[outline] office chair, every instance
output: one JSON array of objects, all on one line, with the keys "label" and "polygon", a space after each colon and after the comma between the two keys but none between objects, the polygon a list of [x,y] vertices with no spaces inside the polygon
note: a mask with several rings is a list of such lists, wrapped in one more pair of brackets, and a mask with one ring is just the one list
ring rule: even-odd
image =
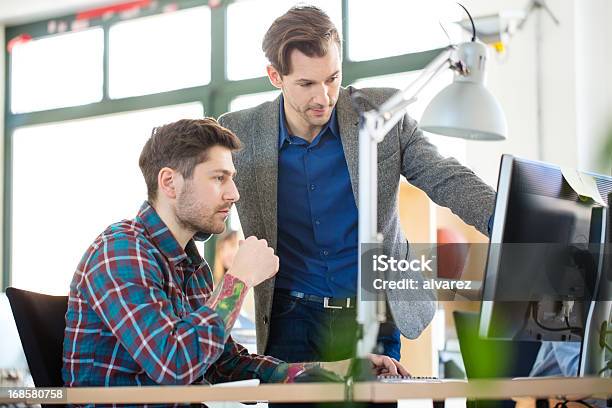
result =
[{"label": "office chair", "polygon": [[[479,313],[474,312],[454,311],[453,315],[462,357],[464,363],[467,379],[528,377],[541,345],[539,342],[495,340],[479,338]],[[513,401],[480,401],[468,401],[468,407],[487,408],[496,407],[511,408],[515,405]]]},{"label": "office chair", "polygon": [[62,359],[63,351],[63,342],[65,326],[65,318],[68,300],[67,296],[51,296],[9,287],[6,291],[30,371],[36,387],[62,387],[63,383],[61,371],[63,363]]}]

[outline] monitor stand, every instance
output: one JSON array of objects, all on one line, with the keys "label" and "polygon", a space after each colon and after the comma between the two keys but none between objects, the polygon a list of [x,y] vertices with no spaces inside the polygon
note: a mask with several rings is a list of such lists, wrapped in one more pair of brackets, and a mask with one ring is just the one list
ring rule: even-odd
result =
[{"label": "monitor stand", "polygon": [[[604,229],[603,240],[599,256],[598,273],[594,296],[589,309],[581,352],[580,364],[578,373],[580,377],[589,376],[610,376],[610,369],[606,369],[607,364],[606,353],[607,346],[611,346],[609,339],[606,345],[607,337],[612,339],[612,326],[610,322],[612,310],[612,239],[611,222],[612,212],[609,208],[603,208],[601,225]],[[608,197],[608,204],[612,203],[612,192]]]}]

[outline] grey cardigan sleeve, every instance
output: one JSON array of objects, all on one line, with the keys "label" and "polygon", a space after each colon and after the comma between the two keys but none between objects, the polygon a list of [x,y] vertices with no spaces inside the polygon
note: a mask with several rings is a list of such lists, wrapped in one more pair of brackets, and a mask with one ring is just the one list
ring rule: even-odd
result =
[{"label": "grey cardigan sleeve", "polygon": [[434,145],[427,140],[422,131],[418,128],[415,120],[406,115],[399,126],[399,134],[402,157],[401,172],[410,183],[421,189],[437,204],[448,208],[465,222],[475,227],[484,234],[488,235],[488,222],[493,212],[496,194],[494,190],[469,169],[462,165],[455,158],[445,158],[441,156]]}]

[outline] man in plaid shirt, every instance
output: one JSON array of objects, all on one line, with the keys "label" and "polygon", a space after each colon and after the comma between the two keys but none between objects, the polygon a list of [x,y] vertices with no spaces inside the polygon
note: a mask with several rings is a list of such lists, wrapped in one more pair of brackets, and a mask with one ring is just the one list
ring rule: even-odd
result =
[{"label": "man in plaid shirt", "polygon": [[[231,154],[241,146],[234,134],[211,119],[183,120],[156,128],[144,147],[139,162],[147,185],[148,201],[144,202],[135,218],[110,225],[89,247],[78,266],[71,284],[65,331],[63,379],[67,386],[112,386],[209,383],[255,378],[265,382],[292,382],[297,375],[312,366],[319,364],[342,375],[346,374],[347,362],[323,363],[285,363],[272,357],[250,354],[229,335],[248,289],[273,276],[278,270],[278,259],[265,241],[252,236],[242,242],[232,267],[214,290],[210,268],[198,253],[194,241],[223,231],[231,207],[240,197],[233,180],[235,172]],[[404,369],[388,357],[372,355],[370,360],[378,373],[407,374]]]}]

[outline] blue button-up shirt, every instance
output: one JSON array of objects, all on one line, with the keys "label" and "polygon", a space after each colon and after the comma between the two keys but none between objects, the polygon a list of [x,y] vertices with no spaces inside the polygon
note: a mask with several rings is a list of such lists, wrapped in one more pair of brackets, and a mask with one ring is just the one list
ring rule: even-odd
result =
[{"label": "blue button-up shirt", "polygon": [[313,295],[333,297],[356,296],[358,248],[358,214],[342,144],[335,109],[329,121],[311,143],[299,137],[290,134],[286,125],[282,99],[280,106],[278,174],[278,239],[277,252],[280,259],[280,268],[276,280],[276,288],[295,290]]}]

